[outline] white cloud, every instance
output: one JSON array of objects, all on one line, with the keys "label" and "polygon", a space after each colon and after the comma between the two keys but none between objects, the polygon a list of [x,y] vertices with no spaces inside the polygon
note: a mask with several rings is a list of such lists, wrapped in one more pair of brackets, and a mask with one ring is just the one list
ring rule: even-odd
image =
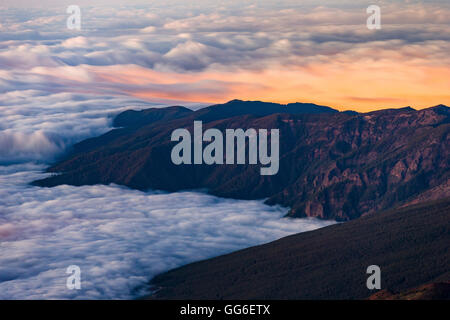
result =
[{"label": "white cloud", "polygon": [[70,38],[62,42],[61,45],[66,48],[72,48],[83,47],[87,47],[89,44],[89,42],[87,38],[82,36],[77,36],[79,37]]},{"label": "white cloud", "polygon": [[149,26],[145,28],[140,30],[141,33],[152,33],[156,31],[156,27],[154,26]]},{"label": "white cloud", "polygon": [[[260,201],[242,201],[218,198],[195,192],[167,193],[145,193],[116,186],[87,186],[83,187],[61,186],[51,189],[34,187],[26,185],[30,180],[40,178],[42,167],[25,164],[0,168],[0,282],[0,299],[106,299],[111,298],[122,299],[135,298],[144,293],[148,281],[156,274],[187,263],[270,241],[291,234],[318,228],[333,223],[311,219],[281,219],[288,209],[266,206]],[[82,273],[82,289],[78,291],[66,289],[66,268],[72,264],[79,265]]]},{"label": "white cloud", "polygon": [[35,160],[43,161],[47,163],[63,152],[69,146],[83,139],[101,134],[109,130],[113,116],[126,109],[139,109],[162,106],[156,104],[125,97],[102,96],[94,94],[83,94],[61,93],[49,94],[39,90],[16,90],[0,95],[0,117],[2,121],[0,125],[0,163],[24,162]]}]

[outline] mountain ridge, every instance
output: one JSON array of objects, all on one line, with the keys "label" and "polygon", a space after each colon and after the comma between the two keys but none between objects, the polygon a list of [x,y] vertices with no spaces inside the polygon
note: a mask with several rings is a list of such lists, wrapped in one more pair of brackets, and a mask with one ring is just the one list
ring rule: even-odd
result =
[{"label": "mountain ridge", "polygon": [[[437,198],[449,196],[449,170],[450,108],[441,105],[421,110],[409,108],[379,110],[368,113],[350,114],[319,106],[316,113],[300,113],[301,105],[296,105],[297,113],[277,112],[283,105],[268,103],[233,100],[225,104],[212,106],[196,111],[178,109],[147,110],[133,116],[139,119],[149,114],[159,114],[142,124],[127,126],[113,130],[99,137],[86,140],[74,146],[71,154],[49,168],[48,172],[61,173],[33,183],[40,186],[99,184],[116,183],[140,190],[159,189],[170,191],[202,188],[217,196],[243,199],[267,199],[265,203],[283,205],[291,208],[289,215],[293,217],[302,217],[306,216],[344,221],[394,206],[404,205],[422,196],[424,201],[436,196],[427,191],[434,189],[440,192]],[[192,132],[193,120],[204,121],[204,129],[215,128],[223,131],[228,128],[260,128],[280,130],[280,172],[272,177],[259,176],[259,166],[243,165],[195,165],[185,165],[175,166],[170,159],[170,151],[174,144],[170,139],[171,132],[177,128],[186,128]]]}]

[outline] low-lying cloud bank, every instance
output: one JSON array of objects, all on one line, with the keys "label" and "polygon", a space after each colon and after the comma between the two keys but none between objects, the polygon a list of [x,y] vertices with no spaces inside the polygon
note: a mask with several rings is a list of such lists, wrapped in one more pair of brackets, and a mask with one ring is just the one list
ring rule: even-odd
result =
[{"label": "low-lying cloud bank", "polygon": [[162,106],[157,104],[147,102],[132,98],[83,94],[59,93],[53,94],[35,90],[18,90],[0,95],[0,164],[33,161],[49,162],[62,153],[69,146],[83,139],[101,134],[110,129],[112,118],[120,112],[129,109],[138,109]]},{"label": "low-lying cloud bank", "polygon": [[[277,239],[290,234],[316,229],[334,223],[310,219],[293,220],[281,218],[288,210],[278,207],[269,207],[258,201],[239,201],[219,198],[197,192],[165,193],[145,193],[116,186],[88,186],[82,187],[62,186],[50,189],[27,186],[28,181],[42,177],[41,166],[23,164],[11,166],[0,166],[0,274],[0,299],[122,299],[135,298],[146,293],[146,284],[156,274],[184,264]],[[70,290],[66,288],[66,267],[77,264],[81,269],[81,290]]]}]

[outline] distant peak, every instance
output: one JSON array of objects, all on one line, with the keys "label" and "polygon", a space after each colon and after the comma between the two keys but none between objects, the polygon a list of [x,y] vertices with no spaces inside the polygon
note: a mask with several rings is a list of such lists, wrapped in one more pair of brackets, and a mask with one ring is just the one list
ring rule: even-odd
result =
[{"label": "distant peak", "polygon": [[436,106],[435,106],[428,109],[428,110],[432,110],[433,112],[437,114],[449,116],[450,114],[450,108],[448,106],[441,104]]},{"label": "distant peak", "polygon": [[440,105],[437,105],[431,108],[442,109],[450,109],[449,107],[443,104],[438,104]]}]

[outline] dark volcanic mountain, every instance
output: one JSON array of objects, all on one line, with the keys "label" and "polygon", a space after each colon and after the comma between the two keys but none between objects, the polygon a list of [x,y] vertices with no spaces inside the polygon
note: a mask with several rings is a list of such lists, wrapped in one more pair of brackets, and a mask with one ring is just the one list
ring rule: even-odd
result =
[{"label": "dark volcanic mountain", "polygon": [[156,123],[160,121],[166,121],[185,117],[186,116],[193,112],[193,111],[184,107],[174,106],[175,107],[162,108],[153,108],[140,111],[129,110],[121,113],[117,116],[115,118],[113,122],[113,127],[138,127],[142,126]]},{"label": "dark volcanic mountain", "polygon": [[[391,210],[367,216],[348,222],[334,225],[317,230],[286,237],[271,243],[242,250],[226,255],[184,266],[162,274],[154,278],[151,284],[156,293],[150,299],[368,299],[449,299],[450,263],[450,198],[442,200]],[[375,292],[367,289],[366,281],[369,276],[366,271],[369,265],[379,265],[381,272],[381,287],[384,291]]]},{"label": "dark volcanic mountain", "polygon": [[[194,112],[182,107],[123,112],[115,120],[115,124],[121,127],[96,138],[86,140],[74,146],[73,150],[61,161],[50,168],[50,172],[59,173],[34,183],[41,186],[100,184],[115,183],[143,190],[152,188],[173,191],[185,189],[206,188],[210,193],[218,196],[245,199],[268,198],[267,204],[280,204],[291,208],[289,215],[296,217],[312,216],[326,219],[349,220],[365,214],[405,204],[450,196],[449,176],[450,172],[449,121],[450,107],[440,106],[418,111],[410,108],[384,110],[362,114],[351,112],[338,112],[328,107],[299,103],[284,105],[270,103],[233,100],[226,104],[212,106]],[[170,156],[172,148],[176,143],[170,141],[172,131],[178,128],[187,128],[192,132],[193,120],[203,120],[203,129],[218,128],[223,132],[227,129],[280,129],[280,166],[278,174],[273,176],[260,176],[260,165],[173,165]]]}]

